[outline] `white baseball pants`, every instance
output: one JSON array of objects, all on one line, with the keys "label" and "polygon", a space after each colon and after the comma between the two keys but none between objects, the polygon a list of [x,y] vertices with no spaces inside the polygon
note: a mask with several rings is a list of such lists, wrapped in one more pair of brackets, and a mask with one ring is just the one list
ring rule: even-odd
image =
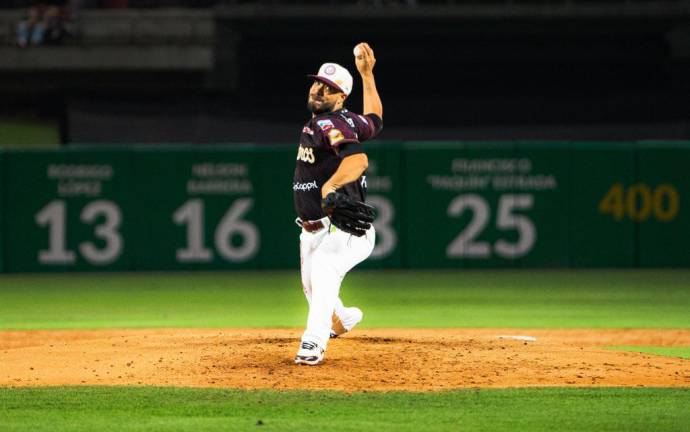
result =
[{"label": "white baseball pants", "polygon": [[303,229],[300,235],[301,275],[304,293],[309,304],[309,311],[306,329],[302,337],[302,341],[316,342],[325,350],[329,341],[333,312],[337,315],[345,308],[339,297],[340,285],[346,273],[369,256],[375,246],[375,231],[373,226],[361,237],[354,236],[344,232],[331,225],[330,220],[326,217],[320,220],[324,225],[323,229],[310,233]]}]

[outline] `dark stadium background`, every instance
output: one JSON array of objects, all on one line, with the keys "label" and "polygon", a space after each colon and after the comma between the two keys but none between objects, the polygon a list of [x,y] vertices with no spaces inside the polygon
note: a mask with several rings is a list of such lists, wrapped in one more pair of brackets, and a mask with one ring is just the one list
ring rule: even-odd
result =
[{"label": "dark stadium background", "polygon": [[[199,143],[234,142],[295,143],[306,112],[307,73],[313,73],[323,61],[339,61],[355,72],[351,49],[357,42],[368,41],[376,51],[378,84],[385,106],[386,128],[381,139],[566,139],[589,140],[690,139],[690,1],[544,1],[532,0],[502,1],[265,1],[254,2],[174,0],[85,1],[72,15],[70,33],[57,47],[32,47],[17,50],[13,27],[31,1],[3,1],[0,11],[0,118],[36,118],[59,125],[61,143]],[[361,109],[361,93],[357,87],[350,99],[351,109]]]}]

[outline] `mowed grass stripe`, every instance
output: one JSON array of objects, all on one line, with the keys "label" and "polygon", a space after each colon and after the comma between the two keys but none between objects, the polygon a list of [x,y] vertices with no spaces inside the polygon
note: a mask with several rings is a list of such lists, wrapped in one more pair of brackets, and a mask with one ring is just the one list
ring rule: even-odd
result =
[{"label": "mowed grass stripe", "polygon": [[308,430],[349,431],[447,431],[451,430],[474,431],[684,431],[690,423],[690,389],[555,388],[492,390],[471,390],[435,393],[364,393],[247,391],[207,389],[99,387],[0,389],[0,428],[4,431],[188,431],[249,430],[282,431]]},{"label": "mowed grass stripe", "polygon": [[[527,270],[476,270],[472,271],[355,271],[346,277],[340,294],[346,304],[356,304],[365,311],[364,328],[401,327],[507,327],[530,328],[690,328],[690,270],[551,271]],[[0,275],[0,329],[191,327],[302,327],[308,310],[296,270],[276,272],[20,275]]]}]

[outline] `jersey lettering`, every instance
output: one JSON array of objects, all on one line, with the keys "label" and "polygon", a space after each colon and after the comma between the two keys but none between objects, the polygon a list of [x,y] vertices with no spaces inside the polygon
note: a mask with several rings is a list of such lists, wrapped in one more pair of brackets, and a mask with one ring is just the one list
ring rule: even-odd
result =
[{"label": "jersey lettering", "polygon": [[310,147],[304,147],[300,145],[296,159],[308,163],[313,164],[315,161],[315,157],[313,151],[314,149]]},{"label": "jersey lettering", "polygon": [[343,109],[340,113],[340,117],[346,121],[349,125],[351,128],[355,128],[355,126],[354,122],[351,118],[346,115],[349,112],[345,109]]},{"label": "jersey lettering", "polygon": [[304,183],[297,182],[293,183],[293,190],[296,191],[309,191],[313,189],[317,189],[318,187],[316,180],[315,180],[311,182],[302,182]]}]

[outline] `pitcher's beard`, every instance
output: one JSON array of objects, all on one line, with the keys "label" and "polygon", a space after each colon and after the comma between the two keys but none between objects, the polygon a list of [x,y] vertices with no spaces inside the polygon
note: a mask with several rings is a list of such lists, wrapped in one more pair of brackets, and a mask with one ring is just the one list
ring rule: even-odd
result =
[{"label": "pitcher's beard", "polygon": [[308,110],[314,114],[315,115],[323,114],[324,113],[331,112],[333,108],[334,105],[323,102],[318,106],[317,105],[314,101],[309,100],[307,106]]}]

